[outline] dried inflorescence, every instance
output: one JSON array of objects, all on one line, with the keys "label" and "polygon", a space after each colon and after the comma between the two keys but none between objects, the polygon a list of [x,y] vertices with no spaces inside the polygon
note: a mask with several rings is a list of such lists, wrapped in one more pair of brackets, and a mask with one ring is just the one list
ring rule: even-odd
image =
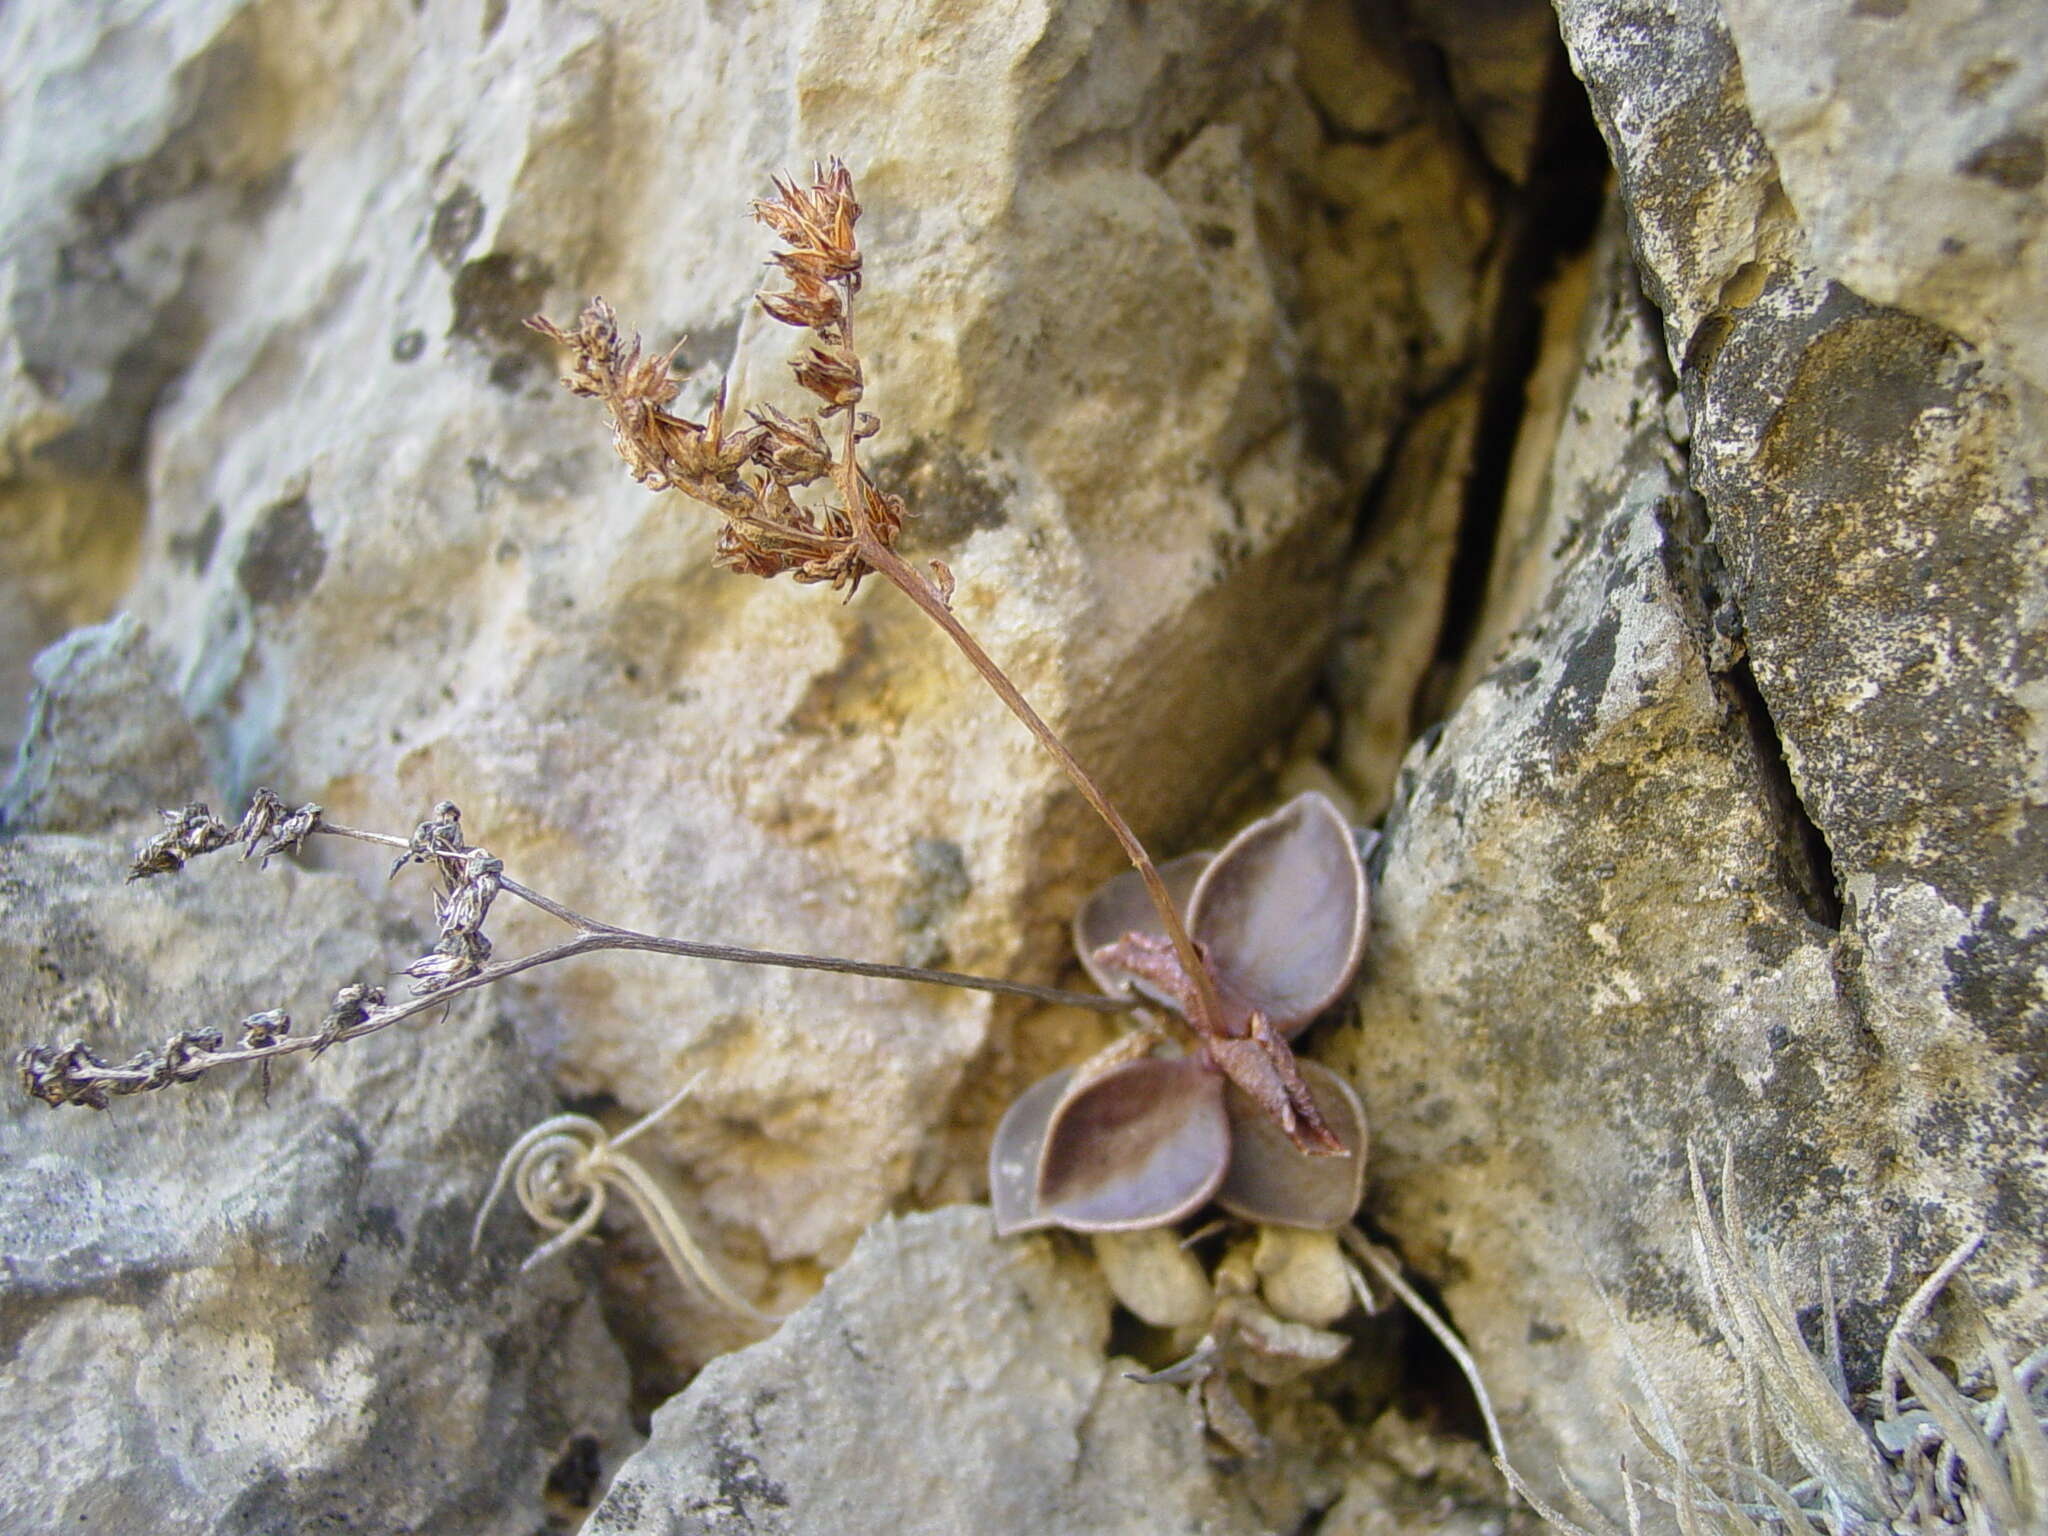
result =
[{"label": "dried inflorescence", "polygon": [[[754,203],[754,215],[788,245],[773,258],[793,287],[757,296],[765,312],[781,323],[812,332],[812,346],[792,365],[797,382],[822,402],[818,418],[800,420],[765,405],[751,410],[746,425],[728,432],[724,389],[701,424],[667,410],[681,389],[669,372],[676,352],[644,354],[639,336],[624,337],[609,304],[593,298],[572,330],[534,316],[527,324],[570,350],[573,366],[562,382],[573,393],[600,401],[610,418],[615,446],[637,479],[652,490],[679,489],[722,514],[716,560],[723,567],[764,578],[782,574],[852,592],[877,565],[876,551],[892,548],[906,513],[901,499],[880,492],[857,465],[852,446],[879,428],[875,417],[855,412],[864,390],[863,369],[852,343],[851,297],[859,290],[861,259],[853,233],[860,211],[846,167],[834,159],[807,189],[778,179],[776,198]],[[814,509],[794,494],[820,481],[832,481],[838,498]],[[818,423],[845,413],[843,443],[836,454]]]},{"label": "dried inflorescence", "polygon": [[[31,1046],[17,1055],[17,1070],[25,1092],[54,1106],[105,1108],[111,1098],[189,1082],[219,1066],[268,1063],[289,1053],[312,1053],[376,1032],[436,1006],[460,992],[481,988],[523,970],[602,950],[625,949],[734,963],[825,971],[946,985],[1114,1011],[1123,1003],[1020,982],[834,957],[778,952],[643,933],[586,917],[506,877],[501,860],[463,840],[460,810],[444,799],[407,839],[331,823],[316,803],[292,809],[268,789],[258,789],[238,826],[230,827],[201,803],[162,813],[166,828],[139,848],[129,880],[178,873],[194,857],[238,845],[263,863],[319,834],[398,849],[391,876],[415,864],[426,864],[436,876],[435,913],[440,936],[432,949],[398,971],[412,980],[408,1000],[390,1004],[382,987],[358,982],[339,989],[314,1032],[295,1036],[289,1014],[277,1007],[249,1016],[239,1027],[239,1042],[230,1046],[220,1029],[202,1027],[173,1033],[161,1051],[143,1050],[124,1063],[110,1064],[82,1040],[63,1047]],[[484,925],[500,893],[513,895],[571,927],[574,936],[518,958],[496,961]]]},{"label": "dried inflorescence", "polygon": [[139,847],[127,879],[131,881],[178,873],[189,860],[231,846],[242,846],[244,861],[255,856],[265,868],[274,855],[297,852],[319,825],[323,807],[309,802],[289,811],[282,800],[266,788],[258,788],[239,824],[231,828],[213,815],[209,807],[201,802],[159,813],[165,829]]},{"label": "dried inflorescence", "polygon": [[[717,562],[745,573],[827,583],[851,593],[870,572],[884,576],[941,628],[1057,761],[1124,848],[1151,919],[1109,940],[1125,944],[1115,963],[1166,997],[1200,1044],[1201,1069],[1229,1078],[1296,1148],[1312,1156],[1343,1158],[1347,1150],[1294,1061],[1283,1027],[1260,995],[1231,991],[1189,933],[1157,868],[1121,814],[950,610],[953,576],[935,561],[930,577],[906,563],[893,548],[906,512],[900,499],[877,489],[858,462],[858,444],[879,429],[877,418],[855,410],[864,394],[864,370],[854,344],[853,298],[860,288],[861,258],[854,232],[861,212],[847,168],[835,159],[817,170],[809,188],[778,179],[774,198],[755,203],[752,213],[784,243],[773,259],[791,288],[757,296],[769,317],[810,333],[812,346],[793,366],[797,382],[821,402],[816,419],[799,421],[766,409],[751,412],[751,427],[726,434],[723,389],[705,424],[691,423],[666,410],[679,391],[668,370],[674,352],[646,358],[637,337],[625,340],[609,307],[594,299],[573,331],[536,317],[528,323],[572,351],[565,387],[605,405],[620,453],[644,485],[682,490],[721,514]],[[1163,1085],[1184,1079],[1190,1104],[1208,1094],[1193,1073],[1161,1063],[1141,1069]],[[815,510],[795,500],[795,490],[825,480],[836,494]],[[836,446],[821,423],[843,416]],[[1156,1106],[1168,1089],[1142,1096]]]}]

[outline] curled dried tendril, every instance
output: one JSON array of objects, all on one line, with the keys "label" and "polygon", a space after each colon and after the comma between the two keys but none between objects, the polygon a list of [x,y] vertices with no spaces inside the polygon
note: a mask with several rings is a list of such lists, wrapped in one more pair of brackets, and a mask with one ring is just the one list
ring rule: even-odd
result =
[{"label": "curled dried tendril", "polygon": [[720,1273],[692,1236],[686,1223],[649,1172],[620,1149],[655,1125],[684,1101],[702,1079],[700,1072],[662,1105],[613,1138],[598,1121],[578,1114],[557,1115],[533,1127],[516,1141],[501,1160],[491,1190],[478,1212],[471,1236],[471,1252],[478,1250],[489,1214],[509,1184],[526,1215],[556,1234],[527,1256],[520,1267],[524,1273],[557,1256],[595,1232],[612,1189],[624,1196],[652,1233],[665,1260],[685,1284],[693,1283],[725,1310],[770,1328],[780,1320],[749,1303]]}]

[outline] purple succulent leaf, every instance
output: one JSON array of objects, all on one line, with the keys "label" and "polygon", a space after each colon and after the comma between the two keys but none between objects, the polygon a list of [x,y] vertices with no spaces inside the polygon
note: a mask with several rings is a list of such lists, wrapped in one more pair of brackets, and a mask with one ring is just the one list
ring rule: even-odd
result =
[{"label": "purple succulent leaf", "polygon": [[1068,1067],[1037,1081],[1014,1101],[1003,1116],[991,1141],[989,1160],[990,1197],[997,1236],[1005,1236],[1053,1225],[1051,1218],[1038,1215],[1036,1197],[1037,1178],[1049,1122],[1066,1093],[1075,1070]]},{"label": "purple succulent leaf", "polygon": [[[1166,934],[1136,869],[1127,869],[1100,886],[1083,902],[1073,921],[1073,939],[1081,961],[1100,990],[1112,997],[1135,988],[1158,1001],[1170,1003],[1127,972],[1100,958],[1098,952],[1131,933],[1164,939]],[[1201,850],[1177,857],[1159,866],[1159,874],[1177,911],[1185,918],[1190,898],[1199,878],[1215,855]]]},{"label": "purple succulent leaf", "polygon": [[1233,1084],[1226,1092],[1225,1105],[1231,1127],[1232,1149],[1229,1169],[1214,1198],[1234,1215],[1266,1224],[1333,1229],[1350,1222],[1361,1200],[1370,1137],[1361,1103],[1349,1083],[1319,1063],[1303,1059],[1296,1064],[1323,1118],[1350,1154],[1345,1157],[1310,1156],[1299,1149],[1251,1097]]},{"label": "purple succulent leaf", "polygon": [[1348,822],[1326,797],[1311,790],[1237,834],[1201,875],[1188,902],[1188,924],[1228,1001],[1265,1016],[1282,1035],[1291,1038],[1345,992],[1362,957],[1369,919],[1369,896],[1363,861]]},{"label": "purple succulent leaf", "polygon": [[1222,1180],[1230,1159],[1230,1126],[1224,1108],[1223,1079],[1210,1067],[1192,1057],[1175,1059],[1143,1058],[1070,1086],[1047,1125],[1036,1184],[1035,1216],[1076,1231],[1133,1230],[1172,1223],[1206,1203]]}]

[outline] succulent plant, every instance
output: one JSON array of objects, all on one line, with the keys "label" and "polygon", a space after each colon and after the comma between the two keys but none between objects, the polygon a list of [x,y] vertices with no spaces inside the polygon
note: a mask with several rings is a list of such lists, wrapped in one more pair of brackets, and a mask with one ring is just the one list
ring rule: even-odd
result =
[{"label": "succulent plant", "polygon": [[[1330,1229],[1348,1223],[1361,1198],[1368,1138],[1363,1110],[1351,1086],[1323,1066],[1287,1057],[1286,1068],[1342,1146],[1344,1156],[1313,1155],[1288,1133],[1274,1104],[1290,1091],[1274,1073],[1262,1078],[1265,1061],[1345,993],[1361,959],[1369,918],[1369,897],[1359,839],[1328,798],[1310,791],[1239,832],[1219,854],[1190,853],[1159,870],[1223,1002],[1222,1028],[1213,1034],[1196,1028],[1193,1049],[1177,1057],[1155,1054],[1164,1038],[1153,1028],[1126,1038],[1088,1063],[1053,1074],[1028,1088],[1004,1115],[990,1150],[990,1184],[998,1232],[1008,1234],[1051,1225],[1088,1232],[1136,1230],[1176,1222],[1213,1199],[1232,1213],[1257,1222]],[[1135,993],[1195,1020],[1170,944],[1136,871],[1114,877],[1087,900],[1074,920],[1075,942],[1084,966],[1107,993]],[[1258,1096],[1243,1084],[1271,1082]]]}]

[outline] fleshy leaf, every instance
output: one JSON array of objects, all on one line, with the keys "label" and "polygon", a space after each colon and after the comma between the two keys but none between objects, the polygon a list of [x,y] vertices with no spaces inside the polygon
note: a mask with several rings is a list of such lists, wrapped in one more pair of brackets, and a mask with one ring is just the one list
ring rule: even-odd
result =
[{"label": "fleshy leaf", "polygon": [[1222,1179],[1230,1157],[1230,1127],[1223,1105],[1223,1080],[1212,1070],[1192,1058],[1168,1060],[1146,1058],[1117,1067],[1073,1087],[1051,1115],[1037,1178],[1036,1214],[1058,1225],[1080,1231],[1132,1230],[1176,1221],[1207,1201]]},{"label": "fleshy leaf", "polygon": [[1369,896],[1363,863],[1349,825],[1328,798],[1311,790],[1241,831],[1203,872],[1188,902],[1189,927],[1222,987],[1248,1009],[1262,1013],[1281,1034],[1290,1038],[1345,992],[1362,956],[1369,918]]},{"label": "fleshy leaf", "polygon": [[1214,1198],[1227,1210],[1250,1221],[1331,1230],[1350,1221],[1361,1201],[1369,1139],[1363,1109],[1353,1089],[1341,1077],[1315,1061],[1301,1060],[1296,1065],[1323,1118],[1351,1155],[1344,1157],[1312,1156],[1301,1151],[1251,1097],[1233,1084],[1226,1091],[1226,1108],[1231,1125],[1232,1147],[1229,1168]]},{"label": "fleshy leaf", "polygon": [[[1127,972],[1098,958],[1097,952],[1133,932],[1164,939],[1164,929],[1136,869],[1127,869],[1097,888],[1078,909],[1073,924],[1074,945],[1085,968],[1102,992],[1114,996],[1130,988],[1136,979]],[[1194,886],[1215,856],[1207,851],[1188,853],[1157,867],[1176,910],[1185,918]],[[1140,983],[1139,988],[1159,1001],[1167,1002]]]},{"label": "fleshy leaf", "polygon": [[1037,1213],[1036,1185],[1048,1124],[1067,1091],[1075,1069],[1061,1069],[1031,1086],[1011,1104],[999,1123],[991,1143],[989,1158],[990,1197],[997,1235],[1006,1236],[1051,1225],[1051,1220]]}]

